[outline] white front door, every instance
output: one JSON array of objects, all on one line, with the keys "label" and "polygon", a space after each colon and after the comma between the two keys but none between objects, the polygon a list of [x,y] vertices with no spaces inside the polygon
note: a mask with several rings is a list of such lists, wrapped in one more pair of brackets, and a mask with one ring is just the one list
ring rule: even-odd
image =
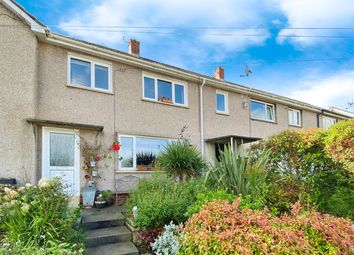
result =
[{"label": "white front door", "polygon": [[44,127],[42,137],[42,178],[51,179],[58,176],[60,176],[64,184],[67,194],[72,195],[80,195],[80,159],[79,140],[78,131],[74,130],[58,128],[48,128]]}]

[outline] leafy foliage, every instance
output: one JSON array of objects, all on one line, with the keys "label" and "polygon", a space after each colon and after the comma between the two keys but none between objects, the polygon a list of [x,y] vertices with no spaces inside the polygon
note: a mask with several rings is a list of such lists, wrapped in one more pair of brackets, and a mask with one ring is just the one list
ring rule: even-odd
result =
[{"label": "leafy foliage", "polygon": [[200,176],[202,169],[206,166],[199,152],[196,147],[192,146],[188,141],[184,140],[178,140],[168,144],[166,148],[162,152],[159,156],[157,160],[157,167],[161,170],[165,171],[169,176],[179,179],[181,181],[186,180],[192,177]]},{"label": "leafy foliage", "polygon": [[213,201],[216,200],[226,200],[230,202],[231,203],[235,198],[235,196],[228,194],[225,190],[221,189],[217,190],[208,191],[204,193],[198,193],[196,197],[196,201],[187,208],[186,216],[189,217],[196,213],[198,213],[205,203]]},{"label": "leafy foliage", "polygon": [[225,189],[229,193],[236,195],[246,195],[250,194],[253,187],[257,187],[265,181],[264,176],[266,176],[266,168],[268,161],[268,157],[267,153],[263,153],[256,158],[242,156],[237,153],[232,151],[230,147],[226,147],[224,151],[220,151],[220,161],[216,162],[214,167],[209,170],[206,175],[206,181],[210,184]]},{"label": "leafy foliage", "polygon": [[5,193],[0,199],[0,230],[3,234],[2,246],[6,247],[5,254],[62,254],[59,252],[70,252],[80,255],[83,251],[80,241],[74,245],[75,241],[78,237],[73,229],[79,214],[79,209],[72,212],[68,212],[68,198],[59,179],[51,180],[42,180],[39,182],[39,186],[33,186],[29,184],[16,190],[7,188],[4,189]]},{"label": "leafy foliage", "polygon": [[155,229],[163,226],[172,221],[178,224],[185,221],[188,218],[184,215],[187,209],[195,200],[197,194],[204,190],[203,183],[201,180],[196,180],[192,179],[186,182],[176,182],[169,178],[164,174],[155,173],[151,178],[141,181],[138,188],[132,191],[127,202],[127,206],[128,212],[131,212],[133,207],[137,206],[138,210],[137,217],[133,219],[135,227],[142,229]]},{"label": "leafy foliage", "polygon": [[194,214],[187,222],[184,231],[184,235],[182,239],[182,246],[179,254],[260,254],[324,254],[351,254],[352,237],[351,226],[351,222],[344,219],[312,212],[302,213],[299,204],[295,204],[292,208],[291,215],[285,215],[281,217],[272,216],[266,209],[261,211],[255,211],[240,208],[240,202],[237,198],[231,205],[228,201],[214,201],[206,204],[198,214]]},{"label": "leafy foliage", "polygon": [[354,174],[354,119],[349,120],[340,122],[335,125],[331,126],[327,132],[325,138],[324,137],[325,150],[328,155],[332,159],[337,162],[343,163],[346,168]]},{"label": "leafy foliage", "polygon": [[164,226],[164,231],[162,235],[158,236],[152,244],[152,249],[156,255],[177,255],[180,248],[180,245],[178,240],[182,235],[179,230],[182,228],[182,225],[178,226],[172,222],[169,224]]},{"label": "leafy foliage", "polygon": [[[346,169],[341,162],[333,160],[331,155],[328,154],[326,148],[326,140],[329,134],[325,131],[319,130],[299,131],[287,130],[273,136],[266,140],[261,141],[258,145],[252,146],[251,151],[255,157],[264,150],[270,151],[270,159],[267,179],[268,189],[265,195],[266,205],[275,212],[279,213],[290,212],[290,205],[298,201],[307,206],[315,206],[319,211],[341,216],[353,218],[354,214],[354,207],[353,203],[346,203],[353,199],[354,181],[354,175]],[[333,126],[338,125],[344,125],[341,122]]]}]

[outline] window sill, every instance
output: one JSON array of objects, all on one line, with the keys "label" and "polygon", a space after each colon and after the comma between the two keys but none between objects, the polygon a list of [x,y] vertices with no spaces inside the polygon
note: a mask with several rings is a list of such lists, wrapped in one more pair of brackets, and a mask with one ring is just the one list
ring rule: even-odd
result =
[{"label": "window sill", "polygon": [[227,112],[222,112],[216,111],[215,113],[220,115],[229,116],[231,115]]},{"label": "window sill", "polygon": [[273,121],[259,119],[253,118],[251,118],[252,121],[256,121],[268,123],[273,124],[279,124],[277,122]]},{"label": "window sill", "polygon": [[297,125],[289,124],[288,123],[289,127],[302,128],[302,125]]},{"label": "window sill", "polygon": [[86,90],[94,92],[97,92],[105,94],[113,95],[115,94],[111,91],[107,90],[107,91],[99,89],[85,87],[83,86],[71,84],[66,84],[66,86],[70,88],[74,88],[79,89]]},{"label": "window sill", "polygon": [[188,105],[184,105],[169,103],[159,101],[151,100],[153,99],[149,100],[151,99],[142,98],[142,101],[153,103],[165,105],[176,107],[182,108],[189,109]]},{"label": "window sill", "polygon": [[134,174],[132,173],[137,174],[145,174],[149,173],[151,174],[155,172],[162,172],[160,171],[146,171],[130,170],[116,170],[116,172],[115,170],[116,174]]}]

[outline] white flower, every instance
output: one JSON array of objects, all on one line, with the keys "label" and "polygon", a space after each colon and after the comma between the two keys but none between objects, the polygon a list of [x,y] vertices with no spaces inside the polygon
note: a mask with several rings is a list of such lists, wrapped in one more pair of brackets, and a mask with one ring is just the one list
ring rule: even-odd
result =
[{"label": "white flower", "polygon": [[38,183],[38,186],[41,187],[46,188],[44,187],[49,187],[51,184],[49,179],[43,179],[45,178],[41,179]]},{"label": "white flower", "polygon": [[21,192],[25,190],[25,187],[19,187],[18,190],[19,191]]},{"label": "white flower", "polygon": [[31,183],[26,183],[25,186],[25,188],[29,188],[33,186]]}]

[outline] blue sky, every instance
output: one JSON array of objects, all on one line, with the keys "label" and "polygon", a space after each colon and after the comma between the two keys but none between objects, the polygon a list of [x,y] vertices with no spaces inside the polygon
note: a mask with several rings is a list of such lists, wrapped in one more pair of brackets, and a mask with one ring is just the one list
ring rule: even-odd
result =
[{"label": "blue sky", "polygon": [[[226,80],[293,98],[324,107],[335,106],[345,109],[354,99],[354,5],[352,0],[220,0],[216,1],[200,0],[180,0],[176,1],[156,0],[80,0],[74,1],[54,0],[50,1],[40,0],[17,0],[21,5],[56,32],[115,48],[123,51],[127,51],[127,40],[134,38],[141,42],[141,56],[212,76],[215,68],[219,65],[224,67]],[[252,77],[240,77],[246,64],[253,72]],[[354,111],[354,105],[349,110]]]}]

